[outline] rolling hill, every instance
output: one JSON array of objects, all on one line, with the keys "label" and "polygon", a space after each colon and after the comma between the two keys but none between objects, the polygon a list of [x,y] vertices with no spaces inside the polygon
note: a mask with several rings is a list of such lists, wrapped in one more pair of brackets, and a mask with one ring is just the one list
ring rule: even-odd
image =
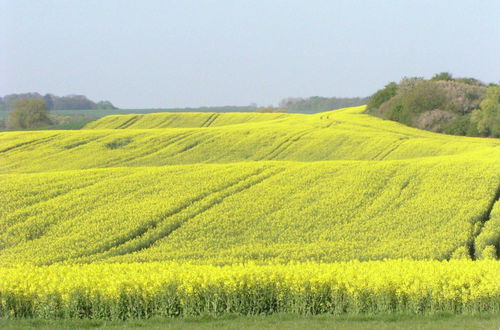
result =
[{"label": "rolling hill", "polygon": [[457,137],[430,133],[362,114],[363,106],[313,115],[234,113],[159,114],[111,116],[95,121],[79,131],[29,131],[0,133],[0,317],[120,319],[201,315],[293,313],[303,314],[458,313],[498,313],[500,306],[499,240],[500,236],[500,140],[494,139]]},{"label": "rolling hill", "polygon": [[313,115],[234,113],[214,114],[206,113],[129,115],[104,117],[79,131],[41,131],[0,133],[2,200],[0,208],[0,265],[31,263],[44,266],[55,263],[162,261],[189,261],[225,264],[253,260],[286,262],[312,260],[320,261],[377,260],[388,258],[445,259],[464,254],[479,258],[485,248],[498,250],[498,200],[500,193],[500,140],[446,136],[422,131],[362,114],[363,106]]},{"label": "rolling hill", "polygon": [[[257,114],[220,114],[220,126],[200,127],[211,115],[203,114],[198,117],[187,114],[187,120],[176,120],[167,128],[156,128],[162,117],[178,118],[179,114],[158,114],[141,117],[141,129],[108,129],[110,120],[117,128],[131,119],[127,116],[121,119],[103,119],[90,125],[89,129],[74,131],[40,131],[8,132],[0,134],[1,153],[0,173],[19,173],[117,167],[157,166],[208,163],[224,164],[238,162],[250,162],[271,160],[308,162],[334,160],[400,160],[436,156],[456,156],[462,159],[481,160],[492,160],[498,158],[500,142],[496,139],[489,139],[454,137],[417,130],[389,121],[384,121],[361,113],[361,107],[313,115],[302,115],[262,114],[264,118],[274,118],[270,120],[255,120]],[[240,124],[224,125],[224,123],[244,122]],[[100,129],[101,122],[105,128]]]}]

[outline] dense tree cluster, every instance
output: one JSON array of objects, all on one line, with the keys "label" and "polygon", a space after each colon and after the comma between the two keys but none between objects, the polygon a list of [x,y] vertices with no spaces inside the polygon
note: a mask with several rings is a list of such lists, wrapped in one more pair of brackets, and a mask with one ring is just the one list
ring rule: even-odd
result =
[{"label": "dense tree cluster", "polygon": [[0,110],[9,111],[14,108],[16,101],[30,99],[39,99],[44,101],[45,105],[48,110],[76,110],[99,109],[117,109],[110,101],[103,101],[95,102],[82,95],[76,95],[58,96],[51,94],[42,95],[38,93],[23,93],[21,94],[10,94],[0,98]]},{"label": "dense tree cluster", "polygon": [[487,85],[474,78],[453,78],[450,73],[444,72],[436,75],[428,80],[419,77],[403,78],[399,83],[391,82],[373,95],[368,103],[367,112],[390,120],[394,120],[418,128],[432,131],[458,135],[500,137],[500,86],[493,84]]}]

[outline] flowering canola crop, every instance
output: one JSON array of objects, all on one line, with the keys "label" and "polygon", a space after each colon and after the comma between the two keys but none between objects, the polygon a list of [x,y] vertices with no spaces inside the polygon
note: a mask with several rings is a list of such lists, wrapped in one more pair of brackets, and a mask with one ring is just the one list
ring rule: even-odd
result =
[{"label": "flowering canola crop", "polygon": [[121,319],[160,316],[181,316],[207,314],[237,313],[246,315],[279,312],[306,314],[331,313],[335,314],[384,313],[388,312],[431,313],[439,312],[470,313],[482,311],[500,311],[500,264],[496,261],[475,261],[459,260],[447,262],[426,261],[392,260],[393,261],[335,263],[331,264],[307,263],[258,265],[254,264],[238,264],[223,267],[170,263],[97,264],[64,266],[0,268],[0,311],[4,317],[76,317]]},{"label": "flowering canola crop", "polygon": [[167,114],[108,116],[78,131],[32,131],[0,133],[0,316],[127,318],[158,316],[178,316],[228,312],[246,314],[282,312],[302,313],[455,312],[500,311],[500,139],[468,138],[430,133],[365,115],[362,106],[312,115],[272,114]]}]

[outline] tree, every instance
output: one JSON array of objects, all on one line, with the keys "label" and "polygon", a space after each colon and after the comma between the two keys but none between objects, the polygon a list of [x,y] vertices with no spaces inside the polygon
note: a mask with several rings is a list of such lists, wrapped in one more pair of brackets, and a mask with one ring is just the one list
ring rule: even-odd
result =
[{"label": "tree", "polygon": [[17,101],[27,99],[41,99],[43,98],[41,94],[34,92],[36,93],[30,93],[14,94],[6,95],[3,97],[3,101],[5,105],[6,110],[11,111],[14,107],[14,105]]},{"label": "tree", "polygon": [[451,74],[448,72],[442,72],[437,74],[436,74],[430,79],[433,81],[439,81],[443,80],[448,81],[453,80],[452,74]]},{"label": "tree", "polygon": [[68,96],[58,97],[53,100],[53,110],[81,110],[94,109],[96,108],[96,104],[83,95],[66,95]]},{"label": "tree", "polygon": [[118,109],[109,101],[98,101],[100,102],[96,103],[96,109],[107,110]]},{"label": "tree", "polygon": [[55,96],[51,94],[46,94],[43,98],[45,102],[46,106],[49,109],[47,110],[52,110],[54,106],[54,100]]},{"label": "tree", "polygon": [[500,137],[500,86],[492,86],[488,87],[486,97],[480,104],[480,109],[473,112],[473,120],[477,123],[477,127],[480,134],[488,136]]},{"label": "tree", "polygon": [[386,102],[394,96],[395,96],[397,92],[398,86],[395,82],[391,82],[388,84],[382,89],[373,94],[369,101],[367,105],[367,109],[373,109],[378,108],[385,102]]},{"label": "tree", "polygon": [[266,107],[261,107],[256,110],[256,112],[263,113],[282,113],[286,112],[286,110],[282,108],[276,108],[271,105]]},{"label": "tree", "polygon": [[24,100],[15,101],[13,110],[11,110],[8,117],[7,126],[10,129],[21,129],[34,128],[50,124],[50,118],[49,120],[48,110],[45,103],[43,99],[24,99]]}]

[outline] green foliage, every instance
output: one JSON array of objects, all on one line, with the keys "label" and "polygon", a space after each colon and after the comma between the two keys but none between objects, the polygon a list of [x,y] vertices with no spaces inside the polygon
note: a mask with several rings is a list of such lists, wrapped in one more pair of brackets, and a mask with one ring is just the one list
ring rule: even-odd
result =
[{"label": "green foliage", "polygon": [[378,91],[370,97],[370,99],[367,105],[368,112],[369,110],[378,108],[384,103],[388,101],[393,97],[396,95],[398,86],[395,82],[390,82],[392,83],[387,84],[384,88]]},{"label": "green foliage", "polygon": [[411,118],[407,118],[406,119],[407,115],[404,111],[402,97],[393,97],[386,102],[381,105],[378,110],[381,114],[381,117],[385,119],[392,120],[399,122],[409,122]]},{"label": "green foliage", "polygon": [[[22,93],[20,94],[13,94],[5,95],[2,99],[3,106],[6,111],[9,111],[13,109],[17,101],[26,100],[39,99],[43,100],[43,96],[41,94],[37,93]],[[47,107],[49,110],[51,109]]]},{"label": "green foliage", "polygon": [[[491,104],[484,103],[491,98],[492,91],[487,97],[487,87],[478,80],[471,78],[453,78],[450,73],[443,72],[433,76],[429,81],[422,78],[403,78],[399,84],[391,83],[373,95],[368,106],[369,112],[383,118],[396,121],[422,129],[456,135],[466,135],[473,136],[486,135],[497,136],[500,132],[500,124],[496,125],[496,110],[491,110]],[[480,102],[483,106],[481,110],[474,110],[480,107]],[[496,88],[491,85],[488,90]],[[483,107],[489,108],[482,112]],[[498,104],[495,100],[493,103]]]},{"label": "green foliage", "polygon": [[431,110],[438,109],[445,109],[446,97],[444,91],[437,85],[426,81],[422,81],[402,96],[402,100],[403,110],[405,112],[416,114]]},{"label": "green foliage", "polygon": [[102,109],[106,110],[113,109],[118,109],[109,101],[99,101],[98,103],[97,101],[95,108],[98,109]]},{"label": "green foliage", "polygon": [[73,119],[75,120],[66,121],[64,122],[51,125],[39,127],[38,129],[41,130],[79,130],[81,129],[91,121],[89,120],[83,120]]},{"label": "green foliage", "polygon": [[20,100],[27,100],[36,99],[43,100],[48,110],[77,110],[100,109],[117,109],[108,101],[101,101],[96,103],[90,100],[85,95],[76,95],[58,96],[51,94],[42,95],[38,93],[22,93],[20,94],[13,94],[7,95],[0,99],[0,110],[11,110],[16,102]]},{"label": "green foliage", "polygon": [[448,81],[453,80],[452,74],[448,72],[443,72],[436,74],[430,79],[433,81],[441,81],[443,80]]},{"label": "green foliage", "polygon": [[477,132],[476,125],[471,122],[471,115],[458,116],[451,120],[447,123],[443,130],[444,133],[454,135],[461,135],[465,136],[467,135],[472,136],[476,136]]},{"label": "green foliage", "polygon": [[454,80],[460,83],[462,83],[475,86],[485,86],[485,84],[479,80],[474,78],[456,78]]},{"label": "green foliage", "polygon": [[20,100],[15,103],[14,109],[10,111],[7,123],[7,127],[10,129],[25,129],[34,128],[45,125],[49,124],[50,122],[48,110],[45,105],[44,101],[40,99],[27,99],[25,100]]},{"label": "green foliage", "polygon": [[500,86],[490,86],[487,90],[486,98],[480,103],[480,108],[474,115],[474,120],[476,121],[478,130],[481,135],[488,136],[500,137]]}]

